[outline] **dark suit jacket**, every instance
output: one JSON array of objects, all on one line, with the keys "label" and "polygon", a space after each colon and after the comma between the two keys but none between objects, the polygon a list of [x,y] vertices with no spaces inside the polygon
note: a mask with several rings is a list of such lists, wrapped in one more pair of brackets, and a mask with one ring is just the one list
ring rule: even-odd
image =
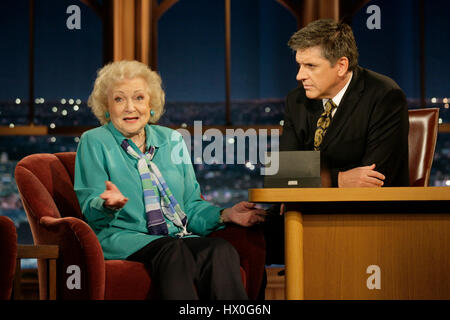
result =
[{"label": "dark suit jacket", "polygon": [[[357,167],[376,164],[375,170],[385,174],[384,186],[409,186],[408,153],[408,136],[409,126],[408,113],[405,95],[398,85],[390,78],[358,66],[353,73],[351,82],[333,118],[321,145],[321,157],[331,172],[331,186],[338,187],[337,176],[339,171],[344,171]],[[283,131],[280,141],[280,151],[303,150],[314,150],[314,135],[318,118],[324,110],[322,100],[311,100],[306,97],[304,89],[300,87],[290,92],[287,98]]]}]

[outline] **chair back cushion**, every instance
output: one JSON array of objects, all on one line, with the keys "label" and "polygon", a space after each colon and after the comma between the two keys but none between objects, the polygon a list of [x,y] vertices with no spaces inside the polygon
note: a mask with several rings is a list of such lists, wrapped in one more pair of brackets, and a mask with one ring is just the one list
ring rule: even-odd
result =
[{"label": "chair back cushion", "polygon": [[11,296],[14,276],[15,272],[17,253],[17,235],[15,226],[12,220],[5,216],[0,216],[0,300],[9,300]]},{"label": "chair back cushion", "polygon": [[74,181],[74,174],[75,166],[76,152],[63,152],[59,153],[55,153],[54,155],[59,159],[66,169],[70,179],[71,179],[72,183],[72,187],[73,187]]},{"label": "chair back cushion", "polygon": [[434,156],[438,130],[438,122],[439,108],[427,108],[425,109],[413,109],[409,110],[409,134],[408,138],[409,150],[409,163],[410,185],[413,186],[428,186],[432,164]]},{"label": "chair back cushion", "polygon": [[67,153],[49,154],[34,154],[26,157],[19,161],[15,170],[15,178],[31,227],[33,228],[32,221],[39,221],[42,216],[50,216],[55,218],[66,217],[74,217],[83,219],[79,203],[73,188],[73,178],[74,172],[75,152],[65,152]]}]

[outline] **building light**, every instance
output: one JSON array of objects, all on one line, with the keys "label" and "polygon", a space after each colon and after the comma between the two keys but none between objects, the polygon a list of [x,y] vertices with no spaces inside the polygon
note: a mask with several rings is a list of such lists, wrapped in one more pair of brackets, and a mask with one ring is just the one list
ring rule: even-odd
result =
[{"label": "building light", "polygon": [[272,110],[271,109],[270,107],[266,107],[265,110],[266,113],[268,113]]},{"label": "building light", "polygon": [[74,102],[74,100],[72,98],[68,100],[69,104],[71,104],[71,106]]},{"label": "building light", "polygon": [[20,104],[21,103],[21,99],[20,98],[16,98],[15,101],[16,104]]},{"label": "building light", "polygon": [[439,118],[438,123],[441,124],[443,123],[443,119],[441,118]]},{"label": "building light", "polygon": [[9,128],[14,128],[15,127],[14,123],[10,123],[9,126]]},{"label": "building light", "polygon": [[73,108],[74,111],[78,111],[79,110],[79,106],[78,105],[74,105]]},{"label": "building light", "polygon": [[253,170],[255,169],[255,167],[249,160],[245,165],[248,169]]},{"label": "building light", "polygon": [[62,110],[61,114],[64,116],[68,115],[67,114],[67,110],[63,109],[65,110]]},{"label": "building light", "polygon": [[431,100],[432,103],[436,103],[437,101],[437,100],[434,96]]},{"label": "building light", "polygon": [[56,113],[58,110],[59,109],[55,106],[53,107],[52,108],[52,112]]},{"label": "building light", "polygon": [[66,104],[66,99],[62,98],[61,100],[61,104]]},{"label": "building light", "polygon": [[56,127],[54,123],[52,123],[48,126],[52,129],[54,129]]},{"label": "building light", "polygon": [[76,99],[75,103],[79,105],[80,104],[83,102],[79,99]]}]

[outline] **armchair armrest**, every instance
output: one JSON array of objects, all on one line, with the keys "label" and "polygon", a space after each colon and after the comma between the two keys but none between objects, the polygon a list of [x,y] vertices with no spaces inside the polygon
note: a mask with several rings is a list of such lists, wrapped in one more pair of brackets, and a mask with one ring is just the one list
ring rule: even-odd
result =
[{"label": "armchair armrest", "polygon": [[210,237],[219,237],[225,239],[233,245],[237,251],[240,257],[240,263],[246,274],[249,299],[257,299],[261,288],[265,265],[265,241],[263,231],[259,226],[249,228],[243,227],[233,224],[228,224],[225,229],[219,230],[210,234]]},{"label": "armchair armrest", "polygon": [[[73,217],[59,218],[44,216],[39,221],[40,232],[39,241],[42,244],[50,244],[59,246],[59,255],[57,266],[58,297],[65,299],[104,299],[105,289],[105,264],[102,249],[97,237],[88,224],[81,220]],[[47,287],[45,267],[43,271],[39,273],[41,299],[46,297]]]}]

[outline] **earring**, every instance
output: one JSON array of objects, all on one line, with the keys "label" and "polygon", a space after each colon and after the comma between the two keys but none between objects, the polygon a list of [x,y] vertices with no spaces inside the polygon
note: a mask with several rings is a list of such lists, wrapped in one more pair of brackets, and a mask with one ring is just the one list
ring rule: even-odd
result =
[{"label": "earring", "polygon": [[109,119],[110,115],[110,114],[107,110],[105,113],[105,118],[108,119]]},{"label": "earring", "polygon": [[155,115],[155,111],[151,109],[150,111],[150,115],[153,117]]}]

